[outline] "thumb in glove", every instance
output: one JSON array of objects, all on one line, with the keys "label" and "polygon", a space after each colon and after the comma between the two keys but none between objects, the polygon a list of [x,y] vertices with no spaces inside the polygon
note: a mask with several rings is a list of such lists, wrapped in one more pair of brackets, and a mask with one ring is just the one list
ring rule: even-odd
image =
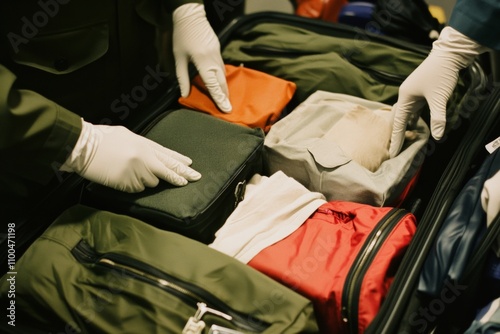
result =
[{"label": "thumb in glove", "polygon": [[201,178],[201,174],[189,167],[192,162],[190,158],[162,146],[144,137],[140,136],[121,126],[93,125],[82,120],[82,131],[73,151],[61,168],[62,171],[75,172],[86,179],[115,189],[127,192],[141,192],[147,187],[154,187],[158,185],[160,178],[176,186],[184,186],[190,181],[195,181]]},{"label": "thumb in glove", "polygon": [[199,74],[212,98],[221,111],[227,113],[231,112],[232,108],[230,101],[223,60],[220,51],[220,44],[218,38],[207,20],[205,10],[203,4],[189,3],[178,7],[173,13],[173,51],[175,59],[176,73],[180,87],[182,96],[186,98],[189,94],[190,88],[189,64],[191,60],[197,69]]},{"label": "thumb in glove", "polygon": [[[482,192],[481,193],[481,202],[483,210],[486,212],[487,226],[491,225],[495,217],[499,214],[500,210],[500,170],[494,176],[489,179],[484,183]],[[498,257],[500,257],[500,238],[493,244],[493,249]]]},{"label": "thumb in glove", "polygon": [[496,174],[485,182],[483,188],[481,195],[481,203],[483,208],[487,215],[487,224],[489,225],[500,211],[500,170]]},{"label": "thumb in glove", "polygon": [[453,92],[458,81],[459,71],[471,64],[475,57],[486,49],[451,27],[445,27],[442,31],[438,40],[433,43],[433,48],[428,56],[410,75],[400,86],[398,100],[393,107],[394,122],[390,148],[390,156],[395,157],[400,151],[404,141],[404,134],[409,120],[414,117],[427,102],[430,110],[431,134],[437,140],[441,139],[444,133],[446,125],[446,109],[448,100]]}]

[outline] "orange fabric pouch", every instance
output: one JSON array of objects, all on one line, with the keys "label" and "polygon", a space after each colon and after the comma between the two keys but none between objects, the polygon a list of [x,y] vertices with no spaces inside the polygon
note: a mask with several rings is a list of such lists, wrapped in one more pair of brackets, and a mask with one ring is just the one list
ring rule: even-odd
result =
[{"label": "orange fabric pouch", "polygon": [[296,4],[295,15],[302,16],[311,18],[320,19],[326,21],[334,22],[338,22],[338,17],[341,10],[343,6],[347,4],[350,0],[296,0]]},{"label": "orange fabric pouch", "polygon": [[283,110],[291,99],[296,89],[296,84],[292,82],[258,71],[240,66],[229,65],[225,64],[226,76],[229,92],[229,98],[233,108],[231,113],[223,113],[217,107],[210,96],[199,74],[193,79],[190,93],[186,98],[180,97],[178,101],[180,104],[191,109],[207,113],[216,117],[224,120],[253,128],[262,128],[266,134],[270,129],[271,125],[277,121]]}]

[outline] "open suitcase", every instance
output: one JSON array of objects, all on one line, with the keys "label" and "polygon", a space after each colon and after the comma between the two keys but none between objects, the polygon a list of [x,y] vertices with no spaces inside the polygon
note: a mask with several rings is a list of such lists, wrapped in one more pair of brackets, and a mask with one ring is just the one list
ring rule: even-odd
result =
[{"label": "open suitcase", "polygon": [[[461,301],[432,314],[432,321],[418,313],[429,308],[429,300],[422,301],[418,295],[417,286],[424,263],[448,214],[449,209],[460,190],[479,168],[488,155],[485,145],[496,140],[499,134],[500,124],[498,103],[500,90],[497,82],[491,80],[491,76],[487,78],[488,63],[475,63],[461,74],[461,78],[466,81],[466,90],[461,92],[461,101],[456,105],[450,107],[459,110],[459,120],[444,140],[438,143],[430,139],[428,145],[424,163],[416,186],[400,206],[412,212],[418,221],[416,232],[395,276],[390,289],[377,315],[366,329],[366,333],[413,333],[430,332],[436,328],[441,333],[460,333],[474,317],[474,311],[463,306],[474,300],[474,294],[481,282],[479,274],[473,275],[471,272],[484,270],[485,250],[489,245],[487,239],[482,247],[478,246],[472,261],[476,264],[468,267],[466,277],[469,289]],[[231,40],[240,37],[242,41],[239,47],[246,66],[268,71],[275,71],[282,77],[289,79],[295,75],[282,70],[274,60],[264,61],[267,57],[307,57],[308,49],[302,52],[296,49],[278,48],[274,49],[265,44],[265,37],[255,44],[255,48],[250,47],[253,36],[264,35],[263,29],[244,34],[260,24],[267,24],[287,22],[293,26],[307,29],[327,35],[331,33],[335,36],[344,36],[366,41],[379,41],[426,54],[427,50],[423,47],[407,44],[398,40],[370,35],[358,30],[338,25],[333,29],[330,25],[272,13],[270,14],[258,14],[235,23],[238,28],[228,28],[221,38]],[[498,233],[493,229],[486,235],[494,240]],[[375,70],[372,74],[380,79],[380,74]],[[237,62],[239,58],[232,58],[232,51],[230,60]],[[358,31],[353,37],[352,30]],[[454,324],[448,329],[448,323]],[[346,58],[353,54],[348,52]],[[483,241],[477,240],[478,245]]]},{"label": "open suitcase", "polygon": [[[459,112],[454,127],[443,142],[429,141],[423,164],[416,185],[400,205],[415,215],[418,228],[402,261],[387,296],[382,304],[380,311],[367,329],[371,333],[398,333],[407,330],[412,321],[411,314],[421,306],[413,295],[422,265],[452,202],[461,188],[485,158],[484,145],[494,139],[500,126],[499,87],[489,82],[480,63],[475,62],[461,74],[461,84],[457,91],[457,100],[452,102]],[[221,31],[220,38],[224,57],[226,62],[262,71],[297,83],[298,90],[283,115],[292,110],[316,89],[330,89],[330,84],[339,78],[330,77],[330,81],[313,78],[309,80],[326,86],[307,86],[307,81],[296,77],[297,72],[271,60],[281,57],[285,60],[313,56],[310,50],[279,50],[265,46],[260,48],[242,47],[244,59],[240,59],[227,47],[234,41],[251,37],[253,28],[260,25],[281,25],[323,36],[348,39],[353,43],[353,47],[341,50],[342,58],[362,70],[367,77],[393,92],[388,95],[380,94],[380,89],[362,91],[358,85],[354,88],[347,82],[340,86],[340,92],[360,96],[390,104],[395,102],[395,92],[408,73],[396,73],[402,69],[395,68],[392,73],[386,69],[370,68],[357,57],[371,42],[380,43],[402,51],[411,58],[423,60],[429,50],[424,47],[377,35],[373,35],[352,27],[318,21],[290,15],[271,12],[247,15],[235,20]],[[26,250],[65,209],[75,204],[91,204],[82,193],[86,193],[88,184],[75,175],[71,175],[62,182],[58,182],[21,221],[16,221],[16,256],[20,257]],[[137,120],[132,130],[142,132],[159,116],[166,111],[181,108],[177,103],[178,90],[173,86],[143,119]],[[2,262],[8,263],[8,248],[6,242],[2,246]],[[254,34],[262,34],[262,29]],[[377,58],[372,61],[377,65]]]}]

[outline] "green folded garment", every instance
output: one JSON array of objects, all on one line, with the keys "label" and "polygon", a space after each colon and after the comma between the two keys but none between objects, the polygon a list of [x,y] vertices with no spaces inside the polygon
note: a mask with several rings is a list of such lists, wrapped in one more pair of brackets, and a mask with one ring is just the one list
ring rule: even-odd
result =
[{"label": "green folded garment", "polygon": [[[426,58],[428,52],[425,48],[405,47],[406,43],[391,43],[373,38],[362,31],[354,31],[351,36],[345,36],[333,29],[324,29],[322,33],[307,29],[305,25],[290,24],[283,20],[279,22],[260,22],[237,33],[223,49],[224,63],[238,65],[242,64],[246,67],[264,72],[295,83],[298,87],[289,106],[291,110],[312,94],[319,90],[350,95],[391,105],[397,101],[399,87],[409,74]],[[449,103],[454,103],[461,100],[465,91],[461,78]]]},{"label": "green folded garment", "polygon": [[[160,230],[130,217],[77,205],[66,210],[30,247],[16,263],[16,273],[5,274],[0,281],[0,299],[3,305],[10,305],[14,311],[6,311],[9,316],[0,323],[0,333],[182,333],[185,327],[187,333],[207,333],[211,327],[213,334],[220,327],[244,333],[272,334],[277,333],[319,333],[311,302],[299,294],[239,261],[196,241],[174,233]],[[197,312],[205,305],[211,310],[205,313]]]}]

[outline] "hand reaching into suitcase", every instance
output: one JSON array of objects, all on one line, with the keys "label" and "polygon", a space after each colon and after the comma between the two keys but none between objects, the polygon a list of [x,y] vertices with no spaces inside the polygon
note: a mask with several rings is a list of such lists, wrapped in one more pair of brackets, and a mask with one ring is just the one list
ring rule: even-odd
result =
[{"label": "hand reaching into suitcase", "polygon": [[[485,182],[483,189],[481,193],[481,204],[487,215],[487,225],[491,224],[493,220],[500,211],[500,171],[496,171],[498,172],[492,177]],[[500,243],[495,246],[495,250],[500,257]]]},{"label": "hand reaching into suitcase", "polygon": [[232,107],[228,97],[229,95],[225,74],[225,69],[222,57],[220,53],[220,44],[217,36],[208,22],[203,4],[189,3],[178,7],[173,14],[173,51],[175,58],[176,73],[179,83],[182,97],[188,97],[190,90],[190,78],[188,68],[189,62],[192,61],[196,67],[212,98],[221,111],[227,113],[231,112]]},{"label": "hand reaching into suitcase", "polygon": [[429,55],[409,76],[400,87],[398,101],[393,107],[394,121],[390,149],[391,158],[398,154],[403,144],[406,127],[409,121],[418,118],[418,113],[427,102],[430,110],[430,126],[432,136],[437,140],[442,138],[446,124],[446,111],[447,103],[458,81],[459,71],[471,64],[474,58],[486,49],[466,36],[451,27],[445,27],[442,31],[438,40],[433,43],[433,47]]},{"label": "hand reaching into suitcase", "polygon": [[162,146],[144,137],[140,136],[121,126],[93,125],[82,120],[82,132],[70,156],[62,167],[61,171],[75,172],[84,178],[115,189],[127,192],[141,192],[147,187],[155,187],[159,182],[159,178],[177,186],[184,186],[190,181],[195,181],[201,178],[201,174],[189,167],[192,162],[190,158]]}]

